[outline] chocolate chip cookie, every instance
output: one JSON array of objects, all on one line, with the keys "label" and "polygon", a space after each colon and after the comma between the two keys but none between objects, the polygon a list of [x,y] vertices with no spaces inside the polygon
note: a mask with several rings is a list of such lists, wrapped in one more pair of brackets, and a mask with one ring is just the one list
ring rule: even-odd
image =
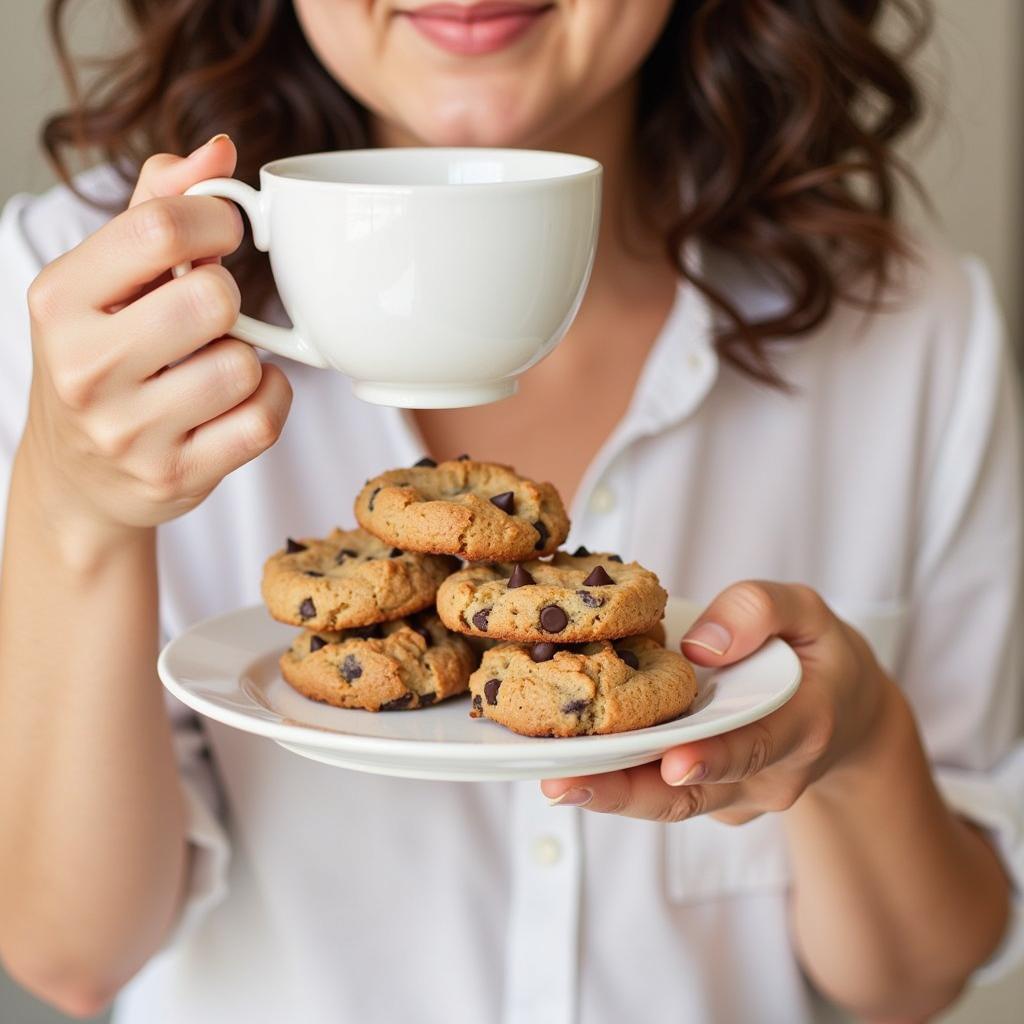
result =
[{"label": "chocolate chip cookie", "polygon": [[636,636],[614,642],[602,641],[567,648],[547,642],[534,645],[502,644],[485,653],[480,666],[470,678],[472,717],[487,717],[522,735],[560,737],[621,732],[655,725],[676,718],[689,708],[698,691],[693,669],[682,655],[664,648],[648,637]]},{"label": "chocolate chip cookie", "polygon": [[332,632],[307,630],[300,634],[280,659],[281,674],[292,687],[306,697],[338,707],[375,711],[408,710],[425,707],[465,691],[472,671],[478,660],[465,639],[446,630],[432,611],[415,617],[360,629]]},{"label": "chocolate chip cookie", "polygon": [[566,537],[570,523],[558,493],[550,483],[537,483],[520,476],[508,466],[461,459],[434,464],[429,458],[409,469],[389,471],[367,482],[355,501],[355,515],[361,526],[384,541],[405,550],[453,555],[472,561],[487,560],[521,561],[552,553]]},{"label": "chocolate chip cookie", "polygon": [[280,621],[314,630],[337,630],[390,620],[422,610],[433,604],[438,584],[458,565],[453,559],[405,551],[385,543],[365,531],[336,529],[325,539],[288,540],[287,546],[265,562],[261,593],[272,616]]},{"label": "chocolate chip cookie", "polygon": [[468,634],[525,643],[551,640],[568,644],[643,634],[657,625],[664,613],[667,596],[654,573],[634,562],[624,563],[614,555],[589,553],[573,555],[558,552],[550,562],[536,561],[519,564],[473,564],[446,578],[437,593],[437,610],[447,628]]}]

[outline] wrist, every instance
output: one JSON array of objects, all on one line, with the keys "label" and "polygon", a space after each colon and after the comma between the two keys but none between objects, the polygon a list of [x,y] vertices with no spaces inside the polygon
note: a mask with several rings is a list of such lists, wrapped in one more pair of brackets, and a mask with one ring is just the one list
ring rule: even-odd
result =
[{"label": "wrist", "polygon": [[155,532],[152,528],[132,526],[113,520],[92,503],[79,487],[63,473],[46,454],[30,428],[25,434],[14,461],[10,501],[9,521],[21,518],[31,524],[35,530],[43,529],[53,538],[60,559],[68,569],[86,571],[107,561],[114,553],[150,548]]},{"label": "wrist", "polygon": [[875,706],[863,729],[860,740],[831,765],[827,771],[808,788],[808,794],[828,800],[846,801],[853,792],[861,798],[875,791],[881,799],[898,778],[905,778],[918,765],[928,772],[927,762],[912,710],[902,691],[886,673],[879,668],[878,686]]}]

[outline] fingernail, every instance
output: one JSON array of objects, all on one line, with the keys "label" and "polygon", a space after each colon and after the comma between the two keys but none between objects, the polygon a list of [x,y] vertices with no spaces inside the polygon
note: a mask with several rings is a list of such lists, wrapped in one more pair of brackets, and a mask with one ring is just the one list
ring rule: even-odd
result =
[{"label": "fingernail", "polygon": [[189,156],[194,156],[216,143],[222,140],[229,139],[229,136],[225,133],[219,133],[211,138],[205,143],[194,150]]},{"label": "fingernail", "polygon": [[705,621],[692,628],[680,642],[685,645],[692,645],[707,650],[716,655],[721,656],[725,654],[732,642],[732,635],[726,628],[714,622]]},{"label": "fingernail", "polygon": [[668,782],[672,786],[679,786],[696,783],[702,780],[707,774],[707,765],[703,762],[697,762],[678,780]]},{"label": "fingernail", "polygon": [[583,806],[590,802],[593,798],[593,792],[584,788],[571,788],[560,796],[549,800],[549,806],[561,805],[566,806]]}]

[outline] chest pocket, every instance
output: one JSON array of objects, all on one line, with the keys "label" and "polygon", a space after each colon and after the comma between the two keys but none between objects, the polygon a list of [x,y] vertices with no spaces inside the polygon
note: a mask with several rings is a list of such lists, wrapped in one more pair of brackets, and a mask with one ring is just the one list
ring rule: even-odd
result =
[{"label": "chest pocket", "polygon": [[[767,814],[741,826],[724,825],[709,817],[702,817],[666,827],[666,885],[669,898],[678,904],[755,893],[782,892],[790,884],[791,873],[782,820],[779,815]],[[889,671],[894,671],[901,653],[907,615],[905,606],[898,603],[870,604],[835,600],[829,602],[835,612],[865,635],[879,661]]]}]

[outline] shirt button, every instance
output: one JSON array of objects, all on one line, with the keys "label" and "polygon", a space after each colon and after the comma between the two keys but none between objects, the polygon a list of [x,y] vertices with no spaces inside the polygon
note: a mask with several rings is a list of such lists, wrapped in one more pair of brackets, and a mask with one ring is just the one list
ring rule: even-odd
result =
[{"label": "shirt button", "polygon": [[555,836],[545,835],[537,838],[533,844],[532,853],[535,863],[542,866],[552,866],[560,860],[562,855],[562,844]]},{"label": "shirt button", "polygon": [[604,514],[611,512],[615,505],[616,501],[614,492],[606,486],[597,486],[593,492],[590,501],[590,506],[593,511],[597,513]]}]

